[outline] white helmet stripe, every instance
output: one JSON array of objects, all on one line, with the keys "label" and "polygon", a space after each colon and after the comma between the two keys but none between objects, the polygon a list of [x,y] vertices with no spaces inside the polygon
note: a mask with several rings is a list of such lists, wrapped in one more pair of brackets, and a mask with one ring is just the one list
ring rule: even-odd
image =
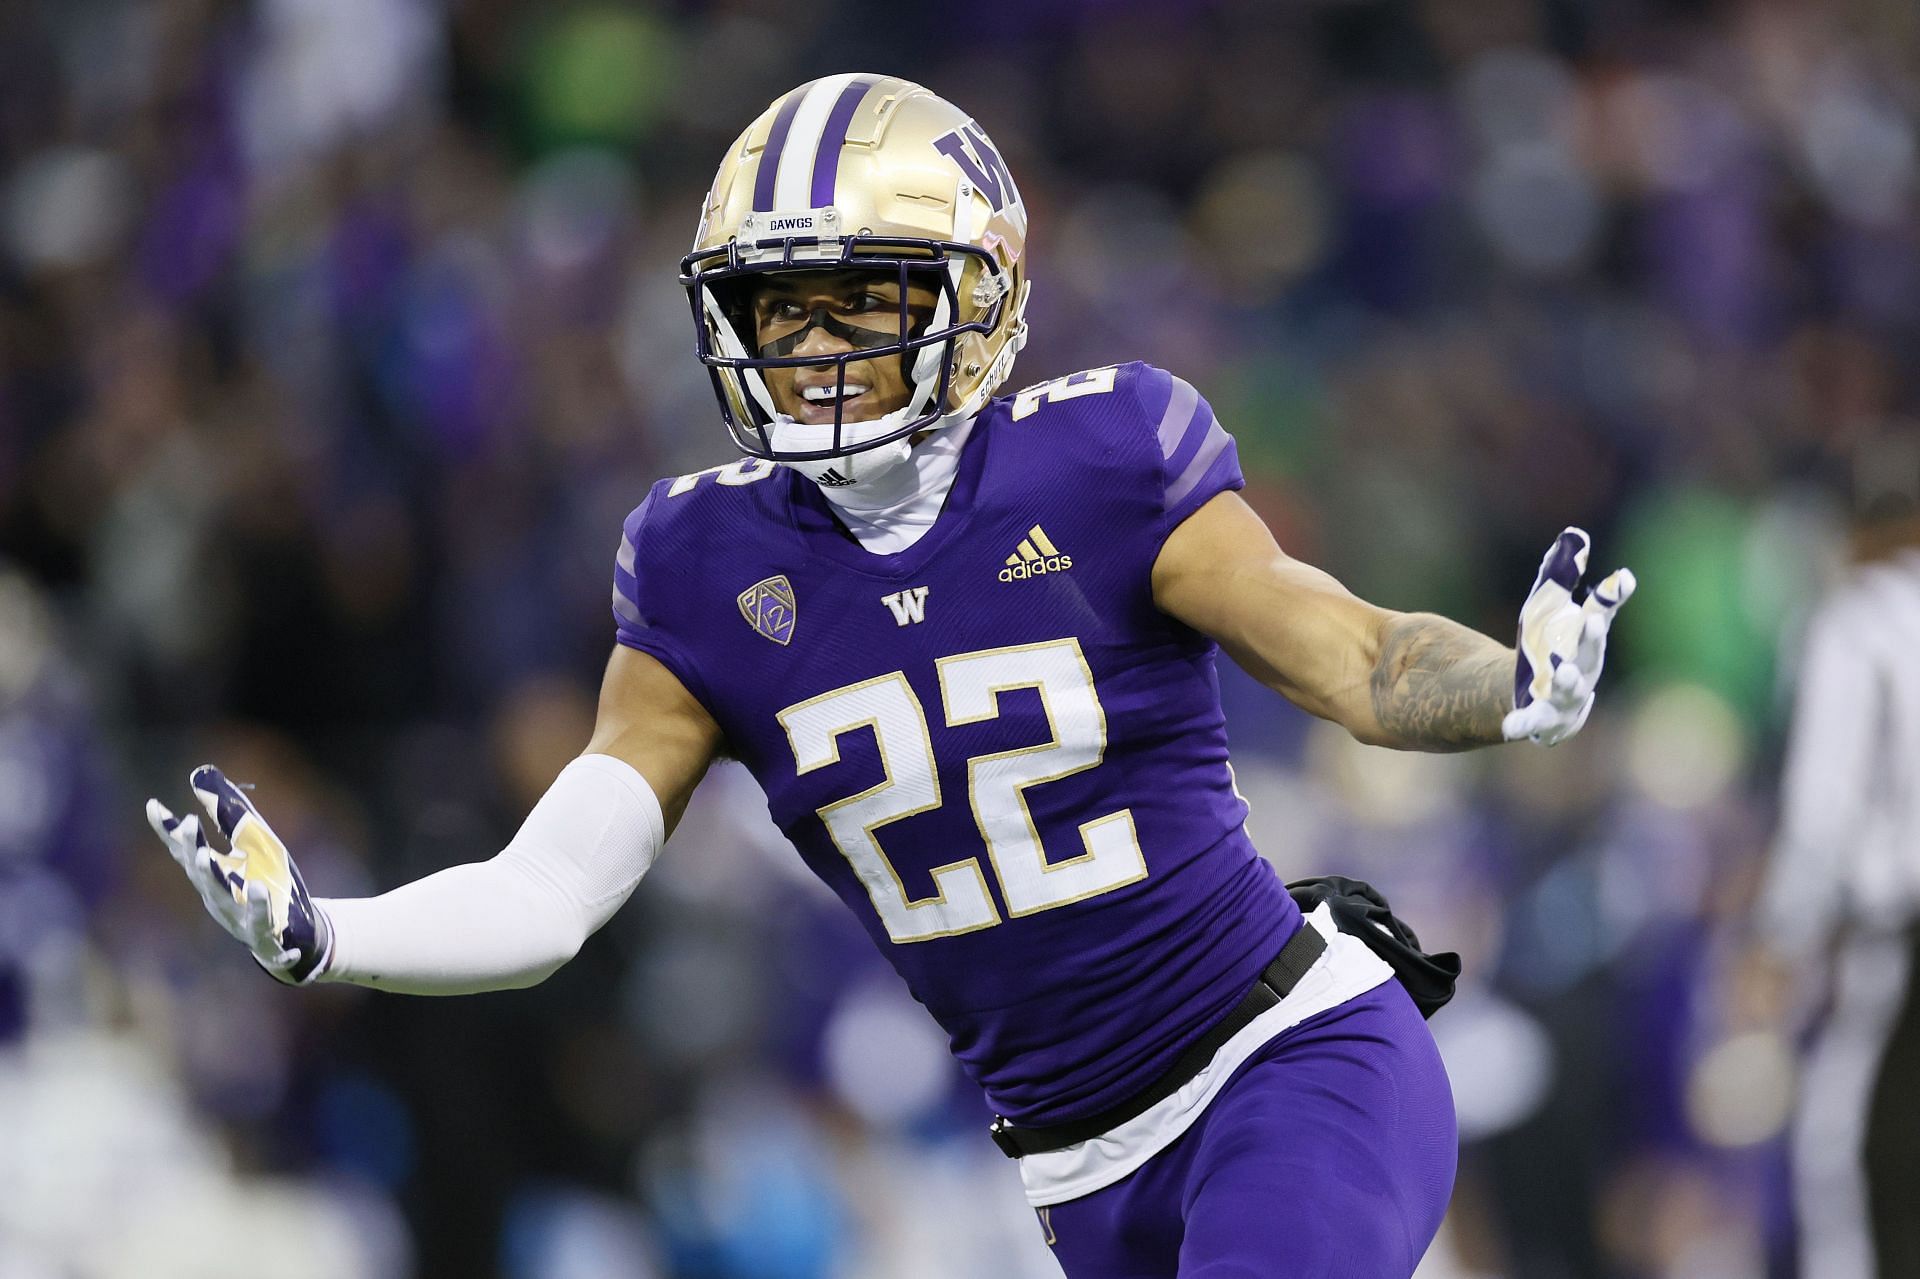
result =
[{"label": "white helmet stripe", "polygon": [[842,91],[854,80],[861,78],[856,72],[823,77],[809,88],[793,118],[779,161],[775,190],[774,207],[780,210],[802,210],[810,207],[811,183],[816,157],[829,116]]}]

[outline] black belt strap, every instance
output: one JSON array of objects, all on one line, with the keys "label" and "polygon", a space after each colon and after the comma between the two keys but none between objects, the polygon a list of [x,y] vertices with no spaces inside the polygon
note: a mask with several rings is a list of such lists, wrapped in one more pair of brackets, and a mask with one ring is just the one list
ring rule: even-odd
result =
[{"label": "black belt strap", "polygon": [[1004,1154],[1014,1158],[1066,1148],[1103,1134],[1143,1113],[1190,1081],[1228,1040],[1261,1014],[1287,996],[1326,949],[1326,939],[1315,927],[1304,922],[1238,1003],[1237,1007],[1186,1050],[1152,1086],[1097,1115],[1060,1125],[1035,1128],[1017,1127],[997,1116],[989,1132]]}]

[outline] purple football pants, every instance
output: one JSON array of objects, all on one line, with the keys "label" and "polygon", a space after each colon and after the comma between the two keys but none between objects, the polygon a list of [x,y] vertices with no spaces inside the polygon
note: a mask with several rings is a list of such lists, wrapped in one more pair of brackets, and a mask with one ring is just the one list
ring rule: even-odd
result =
[{"label": "purple football pants", "polygon": [[1437,1232],[1448,1203],[1456,1167],[1457,1137],[1450,1087],[1433,1039],[1403,987],[1393,981],[1282,1033],[1245,1062],[1190,1130],[1125,1179],[1083,1197],[1040,1210],[1041,1226],[1069,1279],[1406,1279]]}]

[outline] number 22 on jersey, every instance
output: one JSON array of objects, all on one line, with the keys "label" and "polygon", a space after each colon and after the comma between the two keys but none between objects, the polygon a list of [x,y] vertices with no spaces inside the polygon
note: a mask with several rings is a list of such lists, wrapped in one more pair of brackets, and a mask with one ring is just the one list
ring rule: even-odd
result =
[{"label": "number 22 on jersey", "polygon": [[[1081,853],[1050,862],[1023,794],[1027,788],[1095,768],[1104,756],[1107,727],[1088,666],[1075,638],[942,657],[935,662],[947,726],[997,719],[1001,692],[1036,689],[1051,732],[1047,742],[971,757],[967,764],[969,803],[1010,915],[1018,917],[1077,902],[1140,880],[1148,874],[1130,810],[1122,809],[1080,824]],[[884,774],[879,783],[816,810],[837,847],[859,876],[892,940],[902,944],[973,931],[1002,922],[978,857],[967,857],[932,869],[934,895],[913,900],[876,838],[882,826],[938,808],[943,803],[927,717],[903,673],[895,672],[810,698],[778,713],[801,775],[839,762],[839,737],[864,728],[872,730]]]}]

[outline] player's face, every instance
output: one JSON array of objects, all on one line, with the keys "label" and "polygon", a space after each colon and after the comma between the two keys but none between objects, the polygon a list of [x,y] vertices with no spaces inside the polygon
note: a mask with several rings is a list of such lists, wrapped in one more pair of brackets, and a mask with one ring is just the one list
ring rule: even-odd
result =
[{"label": "player's face", "polygon": [[[897,344],[901,339],[901,285],[897,273],[844,269],[818,272],[785,273],[768,277],[753,295],[752,314],[757,348],[762,356],[834,356],[865,347]],[[847,363],[841,421],[873,420],[906,405],[910,394],[901,356],[892,354]],[[837,365],[830,363],[769,369],[763,373],[777,410],[805,423],[834,422],[837,404],[833,394],[841,379]],[[921,326],[932,314],[937,299],[933,287],[910,282],[906,295],[908,330]]]}]

